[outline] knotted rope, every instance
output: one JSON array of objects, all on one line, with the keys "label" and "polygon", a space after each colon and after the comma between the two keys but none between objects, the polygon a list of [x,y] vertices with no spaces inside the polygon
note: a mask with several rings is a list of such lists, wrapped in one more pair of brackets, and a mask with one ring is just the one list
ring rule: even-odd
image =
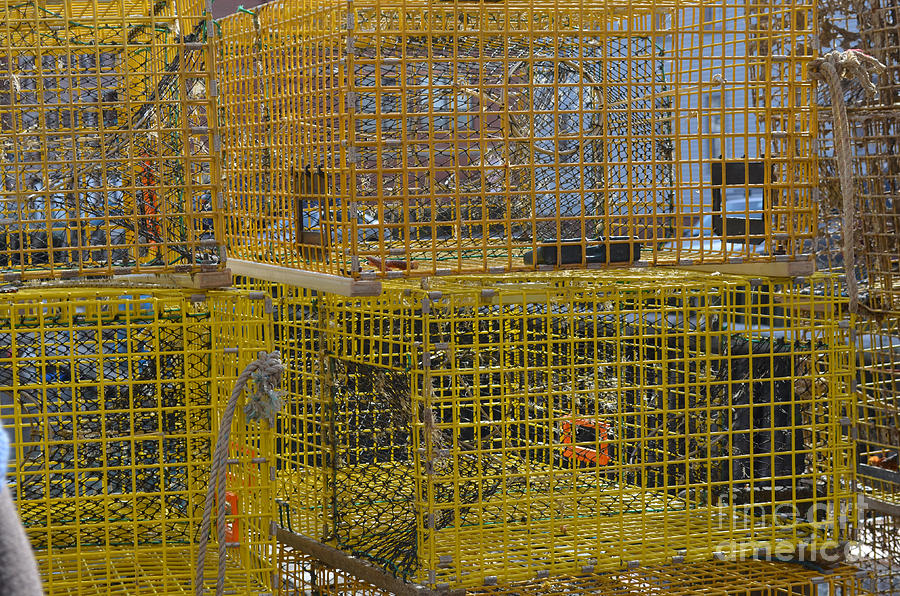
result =
[{"label": "knotted rope", "polygon": [[829,90],[833,115],[833,128],[836,162],[842,197],[843,258],[847,283],[850,312],[855,314],[858,309],[858,286],[856,276],[855,253],[855,197],[851,158],[850,131],[846,107],[843,98],[842,78],[857,80],[869,97],[873,97],[877,90],[872,80],[873,73],[883,73],[886,67],[875,58],[857,50],[848,50],[843,52],[833,51],[811,62],[809,68],[810,76],[825,83]]},{"label": "knotted rope", "polygon": [[257,384],[256,390],[250,397],[243,411],[248,421],[259,421],[266,419],[272,424],[281,405],[282,392],[275,390],[285,369],[278,351],[269,353],[260,352],[257,359],[249,364],[238,377],[223,413],[211,465],[210,482],[207,490],[201,527],[195,578],[195,595],[200,596],[204,590],[204,569],[209,538],[214,494],[218,504],[216,521],[218,557],[216,596],[222,596],[224,592],[226,557],[226,490],[227,460],[232,421],[239,397],[251,379]]}]

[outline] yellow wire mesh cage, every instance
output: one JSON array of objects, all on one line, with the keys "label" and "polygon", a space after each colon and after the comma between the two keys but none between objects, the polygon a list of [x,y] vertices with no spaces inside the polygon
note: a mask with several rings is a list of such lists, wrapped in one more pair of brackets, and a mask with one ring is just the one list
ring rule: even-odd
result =
[{"label": "yellow wire mesh cage", "polygon": [[747,555],[787,548],[804,552],[827,552],[847,538],[852,450],[849,434],[851,352],[848,326],[838,322],[842,302],[830,277],[805,283],[674,272],[623,270],[611,281],[580,273],[432,280],[427,290],[413,284],[391,285],[380,298],[347,299],[281,287],[279,341],[293,369],[289,375],[290,400],[280,426],[280,526],[370,561],[402,579],[433,587],[468,587],[627,566]]},{"label": "yellow wire mesh cage", "polygon": [[[897,207],[900,196],[900,162],[897,143],[900,136],[900,113],[897,108],[900,91],[900,23],[897,19],[898,3],[893,0],[882,2],[828,0],[820,11],[820,45],[823,52],[833,49],[861,51],[878,59],[886,66],[885,71],[872,75],[872,83],[878,93],[869,96],[858,81],[846,81],[843,86],[843,97],[849,121],[848,140],[851,157],[854,198],[852,226],[842,225],[843,208],[835,146],[835,128],[829,90],[824,85],[818,90],[819,116],[820,218],[821,234],[817,250],[820,254],[820,268],[844,268],[858,277],[860,288],[861,315],[894,316],[900,314],[900,212]],[[845,237],[855,250],[854,263],[845,263],[841,253]]]},{"label": "yellow wire mesh cage", "polygon": [[[839,179],[834,158],[834,133],[832,120],[825,115],[820,124],[821,176],[822,233],[817,241],[821,268],[844,269],[857,276],[860,289],[860,302],[864,315],[895,316],[900,313],[900,211],[896,208],[900,199],[900,164],[898,140],[900,136],[900,112],[865,107],[847,109],[850,116],[850,148],[852,152],[854,199],[854,223],[849,234],[842,224],[843,210]],[[854,247],[854,263],[846,264],[842,253],[845,237]],[[854,94],[852,89],[847,94],[848,101],[853,101]]]},{"label": "yellow wire mesh cage", "polygon": [[897,468],[900,455],[900,316],[880,320],[863,320],[857,326],[857,407],[858,411],[857,434],[857,484],[862,494],[861,503],[864,507],[855,555],[860,558],[859,565],[873,572],[873,589],[881,594],[900,594],[900,473]]},{"label": "yellow wire mesh cage", "polygon": [[0,67],[0,268],[5,274],[27,278],[148,272],[215,270],[221,261],[215,230],[222,225],[215,207],[220,179],[211,139],[216,130],[216,114],[212,108],[214,81],[212,74],[213,49],[207,37],[206,3],[201,0],[107,0],[101,1],[3,0],[0,11],[4,24]]},{"label": "yellow wire mesh cage", "polygon": [[481,3],[417,0],[287,1],[268,4],[224,19],[220,57],[222,125],[230,209],[226,219],[231,265],[254,276],[267,270],[248,262],[308,272],[298,278],[313,286],[318,272],[363,281],[380,277],[521,270],[548,267],[646,261],[654,264],[793,259],[816,230],[810,187],[816,169],[811,147],[815,132],[814,96],[804,75],[815,21],[813,3],[723,1],[710,4],[662,0],[623,7],[578,1]]},{"label": "yellow wire mesh cage", "polygon": [[880,596],[895,596],[900,593],[900,512],[896,506],[892,508],[881,501],[874,501],[867,499],[859,527],[857,542],[851,552],[855,564],[868,572],[864,585],[874,593]]},{"label": "yellow wire mesh cage", "polygon": [[[873,594],[862,587],[862,574],[853,567],[840,565],[826,568],[811,568],[784,562],[749,561],[736,562],[714,561],[670,566],[654,566],[604,574],[589,574],[539,579],[502,586],[495,586],[458,592],[471,596],[482,595],[511,596],[586,596],[600,594],[608,596],[629,596],[646,595],[675,596],[699,594],[729,596],[743,596],[749,594],[756,596],[860,596]],[[279,596],[296,596],[313,593],[322,596],[390,596],[394,593],[377,587],[347,572],[279,544],[280,573]]]},{"label": "yellow wire mesh cage", "polygon": [[[820,117],[821,238],[816,248],[821,268],[840,270],[858,281],[860,305],[856,329],[857,364],[856,395],[858,410],[856,468],[862,515],[853,555],[858,565],[872,573],[871,589],[880,594],[900,594],[900,477],[897,460],[900,449],[900,395],[897,377],[900,364],[900,212],[897,208],[900,197],[900,162],[897,158],[898,120],[897,100],[900,95],[900,28],[897,0],[881,2],[830,0],[820,8],[820,48],[862,51],[884,62],[886,69],[871,78],[878,95],[868,96],[856,80],[844,82],[842,93],[849,121],[847,133],[851,155],[853,202],[849,209],[844,209],[836,156],[838,130],[832,112],[832,99],[828,89],[819,90]],[[850,261],[845,258],[848,245],[855,253]],[[849,216],[850,226],[840,220]]]},{"label": "yellow wire mesh cage", "polygon": [[857,397],[858,405],[859,479],[875,489],[875,495],[893,502],[900,506],[900,475],[897,471],[900,446],[900,356],[900,316],[880,322],[868,321],[860,324],[857,329],[858,373]]},{"label": "yellow wire mesh cage", "polygon": [[[192,594],[198,532],[210,470],[211,455],[222,409],[240,370],[268,345],[271,320],[261,301],[250,300],[245,293],[190,294],[175,290],[82,288],[26,290],[5,297],[0,306],[0,419],[13,444],[14,462],[10,470],[10,488],[39,563],[47,594]],[[229,452],[226,586],[236,594],[260,594],[270,589],[273,540],[270,529],[274,499],[270,474],[274,447],[271,430],[235,419]],[[215,586],[215,564],[210,560],[206,578]]]}]

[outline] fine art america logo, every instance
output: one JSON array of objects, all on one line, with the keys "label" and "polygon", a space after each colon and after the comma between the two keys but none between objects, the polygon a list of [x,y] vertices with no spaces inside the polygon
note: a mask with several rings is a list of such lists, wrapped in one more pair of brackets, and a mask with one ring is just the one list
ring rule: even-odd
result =
[{"label": "fine art america logo", "polygon": [[751,505],[732,508],[725,502],[719,502],[723,510],[731,510],[739,515],[720,517],[719,529],[733,537],[746,529],[747,540],[732,538],[719,542],[716,549],[718,558],[731,561],[761,559],[784,562],[807,562],[825,565],[840,562],[846,555],[844,549],[853,528],[859,527],[865,504],[863,496],[858,494],[855,508],[851,501],[844,501],[835,516],[834,502],[823,502],[809,503],[807,507],[802,507],[795,503],[781,503],[774,505]]}]

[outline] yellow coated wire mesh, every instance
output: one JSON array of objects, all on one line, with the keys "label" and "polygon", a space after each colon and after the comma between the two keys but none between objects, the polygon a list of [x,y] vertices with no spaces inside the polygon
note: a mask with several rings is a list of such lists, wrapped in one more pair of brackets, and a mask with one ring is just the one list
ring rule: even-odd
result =
[{"label": "yellow coated wire mesh", "polygon": [[[6,295],[0,304],[0,420],[14,447],[9,485],[39,563],[47,594],[192,594],[197,538],[210,471],[210,460],[221,411],[240,370],[270,341],[271,320],[262,302],[237,292],[186,293],[177,289],[44,288]],[[228,588],[239,594],[260,593],[270,589],[273,541],[270,530],[274,499],[270,474],[273,452],[272,431],[235,419],[229,453]],[[210,557],[207,583],[215,585],[215,564]]]},{"label": "yellow coated wire mesh", "polygon": [[328,0],[286,0],[224,18],[219,51],[224,162],[230,202],[225,225],[233,259],[353,278],[527,270],[543,266],[586,265],[643,260],[656,264],[791,259],[816,232],[811,186],[815,171],[812,143],[816,126],[812,88],[804,76],[814,25],[814,3],[652,0],[623,7],[586,1],[480,3],[416,0],[367,0],[350,4]]},{"label": "yellow coated wire mesh", "polygon": [[858,426],[859,458],[858,465],[859,479],[873,487],[882,496],[900,505],[900,475],[897,471],[900,446],[900,365],[900,316],[879,322],[871,321],[857,325],[857,343],[858,361],[857,368]]},{"label": "yellow coated wire mesh", "polygon": [[865,511],[859,528],[858,541],[852,552],[856,564],[867,571],[867,577],[864,585],[879,596],[895,596],[900,593],[900,513],[896,509],[889,511],[879,506],[870,506]]},{"label": "yellow coated wire mesh", "polygon": [[581,273],[431,279],[428,286],[390,283],[381,297],[349,299],[279,286],[279,345],[290,364],[289,397],[279,430],[279,523],[283,528],[332,545],[381,566],[400,578],[431,586],[478,587],[493,578],[501,584],[547,574],[616,569],[623,566],[746,555],[781,548],[828,551],[848,538],[842,520],[851,514],[852,443],[843,422],[851,413],[849,327],[838,322],[842,304],[833,279],[822,277],[808,283],[662,271],[622,270],[610,281]]},{"label": "yellow coated wire mesh", "polygon": [[[900,198],[900,163],[897,140],[900,135],[900,111],[896,100],[900,97],[900,24],[896,18],[900,7],[896,1],[828,0],[820,12],[820,43],[823,50],[858,50],[874,56],[886,65],[886,71],[872,78],[878,94],[869,98],[857,81],[844,82],[844,98],[847,108],[855,194],[853,230],[841,230],[841,195],[834,153],[834,134],[829,93],[824,87],[819,89],[818,103],[823,107],[819,114],[821,237],[818,248],[820,268],[844,268],[856,275],[860,284],[862,314],[877,316],[896,316],[900,311],[900,212],[896,209]],[[855,246],[855,263],[845,264],[840,252],[844,236]]]},{"label": "yellow coated wire mesh", "polygon": [[[894,0],[871,2],[864,0],[828,0],[819,12],[821,49],[860,50],[875,57],[886,65],[886,71],[873,78],[878,94],[867,98],[858,82],[844,82],[844,100],[847,106],[855,199],[852,229],[841,227],[841,197],[834,156],[835,136],[827,90],[819,90],[820,116],[821,239],[816,247],[820,268],[830,268],[854,276],[859,281],[860,305],[856,329],[857,364],[856,395],[859,418],[855,427],[857,443],[856,479],[863,509],[853,555],[859,566],[871,572],[871,589],[880,594],[900,594],[900,474],[896,471],[900,448],[900,403],[897,378],[900,362],[900,210],[900,160],[896,159],[900,114],[896,107],[900,92],[900,25],[897,20],[899,4]],[[853,244],[856,259],[851,264],[844,261],[841,251],[845,243]]]},{"label": "yellow coated wire mesh", "polygon": [[864,508],[854,553],[860,566],[873,572],[872,587],[878,594],[900,594],[900,473],[897,468],[900,455],[900,317],[896,316],[879,320],[862,320],[857,326],[857,435],[857,484]]},{"label": "yellow coated wire mesh", "polygon": [[[809,567],[791,563],[748,560],[739,562],[714,561],[667,566],[655,566],[602,574],[597,573],[539,579],[465,591],[468,596],[484,595],[509,596],[586,596],[600,594],[608,596],[631,596],[644,595],[677,596],[685,595],[758,596],[861,596],[875,593],[864,590],[861,575],[854,567],[840,566],[827,568]],[[391,594],[348,573],[279,544],[280,578],[278,596],[298,596],[311,593],[323,596],[387,596]]]},{"label": "yellow coated wire mesh", "polygon": [[222,256],[216,242],[216,229],[222,227],[216,207],[220,177],[210,140],[217,130],[214,108],[213,47],[207,36],[206,3],[202,0],[114,0],[91,2],[52,0],[2,0],[0,12],[4,25],[0,53],[0,272],[26,278],[218,269]]},{"label": "yellow coated wire mesh", "polygon": [[[820,146],[823,157],[821,161],[822,233],[818,243],[820,268],[843,269],[857,276],[860,288],[860,302],[863,314],[879,317],[900,315],[900,211],[896,208],[900,199],[900,163],[898,141],[900,137],[900,111],[872,109],[863,106],[856,109],[848,107],[855,196],[855,224],[851,235],[846,235],[841,225],[841,194],[834,159],[834,134],[830,118],[822,118],[820,126]],[[851,266],[845,263],[841,251],[845,236],[855,247],[855,262]],[[851,88],[847,97],[853,97]]]}]

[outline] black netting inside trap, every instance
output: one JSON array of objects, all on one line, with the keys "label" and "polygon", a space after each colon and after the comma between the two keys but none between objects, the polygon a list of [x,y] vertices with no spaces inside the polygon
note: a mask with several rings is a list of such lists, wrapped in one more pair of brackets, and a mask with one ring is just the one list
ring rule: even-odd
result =
[{"label": "black netting inside trap", "polygon": [[20,513],[35,548],[130,544],[176,543],[192,541],[190,522],[201,504],[197,493],[207,480],[210,446],[209,329],[201,316],[187,320],[183,312],[172,311],[142,318],[60,316],[53,321],[22,318],[2,321],[0,337],[14,359],[0,365],[0,389],[4,396],[4,418],[18,415],[18,434],[13,436],[16,463],[14,492]]},{"label": "black netting inside trap", "polygon": [[795,494],[808,498],[811,494],[809,482],[799,482],[798,477],[808,475],[815,462],[807,461],[807,449],[816,439],[809,432],[813,419],[814,384],[810,378],[811,364],[809,355],[803,355],[804,346],[791,344],[780,338],[752,340],[735,334],[715,369],[716,380],[724,384],[713,385],[709,399],[727,417],[713,422],[731,430],[731,435],[712,441],[709,447],[716,453],[729,456],[728,465],[721,464],[711,469],[713,480],[731,483],[729,498],[741,504],[791,500]]},{"label": "black netting inside trap", "polygon": [[[588,527],[598,519],[671,512],[708,511],[710,507],[732,506],[761,519],[777,502],[816,499],[815,467],[812,452],[820,438],[811,432],[831,415],[814,404],[826,401],[829,388],[815,381],[823,373],[814,366],[812,346],[772,336],[753,337],[725,329],[727,313],[714,297],[687,292],[663,302],[615,300],[564,304],[517,304],[459,306],[432,314],[427,329],[413,323],[414,337],[427,335],[433,349],[418,370],[411,363],[418,357],[378,352],[373,340],[359,340],[368,347],[354,357],[328,358],[330,384],[316,413],[324,438],[322,459],[308,459],[306,464],[327,469],[332,525],[325,534],[343,549],[376,562],[399,576],[409,577],[420,565],[418,544],[468,528],[503,528],[525,532],[546,523]],[[393,333],[372,323],[381,319],[351,317],[353,333],[363,338],[384,337],[386,346]],[[358,363],[384,357],[383,366]]]},{"label": "black netting inside trap", "polygon": [[410,374],[331,359],[333,380],[333,400],[332,485],[334,522],[334,537],[341,548],[374,561],[404,578],[417,568],[417,530],[416,526],[414,461],[412,456]]}]

